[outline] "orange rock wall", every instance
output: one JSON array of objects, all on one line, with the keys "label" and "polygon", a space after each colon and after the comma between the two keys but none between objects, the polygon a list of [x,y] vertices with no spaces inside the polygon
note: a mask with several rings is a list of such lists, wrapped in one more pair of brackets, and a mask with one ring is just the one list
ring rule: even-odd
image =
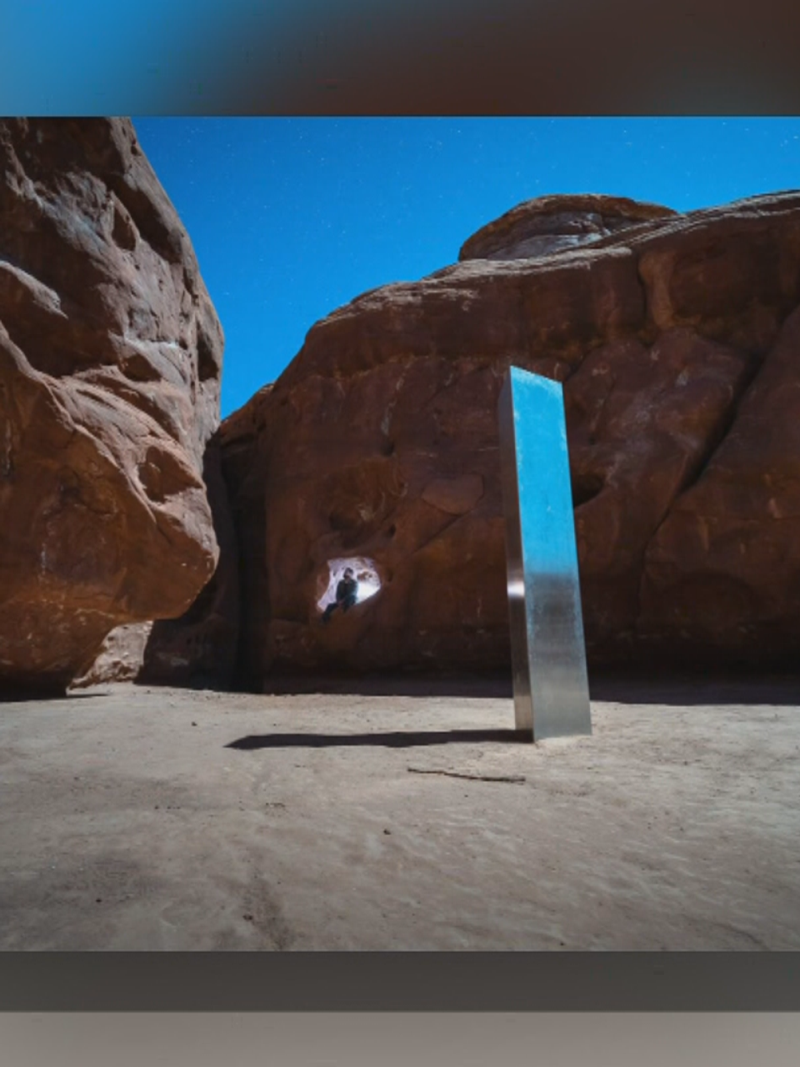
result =
[{"label": "orange rock wall", "polygon": [[18,120],[0,121],[0,516],[0,689],[62,688],[92,661],[105,635],[116,625],[181,615],[214,572],[218,551],[203,476],[205,444],[218,423],[223,334],[200,274],[188,235],[137,142],[129,120]]},{"label": "orange rock wall", "polygon": [[[222,457],[242,553],[243,597],[241,665],[251,682],[280,670],[495,669],[510,664],[496,415],[497,396],[509,363],[564,382],[589,663],[777,662],[791,660],[800,642],[800,559],[795,524],[800,491],[800,326],[800,194],[775,194],[684,215],[610,198],[548,198],[545,205],[533,200],[466,243],[461,262],[416,283],[390,285],[366,294],[316,324],[284,375],[221,425]],[[373,559],[383,582],[380,593],[322,626],[315,602],[327,578],[327,560],[349,556]],[[582,234],[581,241],[532,255],[526,241],[548,237]],[[581,229],[580,216],[591,209],[592,219]]]}]

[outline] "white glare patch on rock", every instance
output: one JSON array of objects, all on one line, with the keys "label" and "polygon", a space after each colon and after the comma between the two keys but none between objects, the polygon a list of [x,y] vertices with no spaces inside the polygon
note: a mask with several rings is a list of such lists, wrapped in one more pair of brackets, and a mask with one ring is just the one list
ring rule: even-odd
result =
[{"label": "white glare patch on rock", "polygon": [[320,612],[324,611],[328,606],[336,602],[336,591],[338,584],[344,576],[346,570],[350,567],[357,582],[356,603],[363,602],[376,594],[381,589],[381,582],[374,561],[363,557],[350,557],[352,558],[333,559],[328,561],[328,570],[329,576],[327,586],[324,592],[317,602],[317,607]]}]

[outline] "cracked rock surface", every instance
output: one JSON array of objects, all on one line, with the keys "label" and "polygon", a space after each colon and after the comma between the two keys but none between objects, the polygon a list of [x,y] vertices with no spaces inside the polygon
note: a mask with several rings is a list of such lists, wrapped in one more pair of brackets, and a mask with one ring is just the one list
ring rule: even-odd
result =
[{"label": "cracked rock surface", "polygon": [[91,662],[105,636],[115,625],[178,616],[191,604],[213,571],[219,554],[202,474],[205,445],[218,423],[223,335],[186,232],[138,143],[129,120],[16,120],[0,121],[0,461],[0,689],[61,689]]},{"label": "cracked rock surface", "polygon": [[[685,215],[612,197],[550,197],[521,205],[465,242],[459,262],[417,282],[391,284],[362,295],[313,326],[302,349],[278,380],[223,423],[220,433],[223,461],[242,553],[243,597],[241,666],[252,683],[274,671],[505,668],[510,662],[496,408],[499,390],[510,363],[564,383],[587,647],[590,663],[763,663],[791,660],[800,638],[800,452],[796,397],[800,381],[800,193],[769,194]],[[321,626],[316,602],[327,583],[329,559],[371,559],[382,582],[378,593]]]}]

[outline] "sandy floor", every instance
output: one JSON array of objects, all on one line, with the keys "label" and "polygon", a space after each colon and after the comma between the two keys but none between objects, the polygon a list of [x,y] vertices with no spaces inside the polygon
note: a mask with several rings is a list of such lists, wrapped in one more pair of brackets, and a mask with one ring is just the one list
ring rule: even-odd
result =
[{"label": "sandy floor", "polygon": [[798,687],[698,692],[611,685],[593,705],[593,737],[528,744],[514,739],[512,700],[499,697],[347,695],[260,696],[106,685],[64,699],[0,705],[0,949],[800,949],[800,717]]}]

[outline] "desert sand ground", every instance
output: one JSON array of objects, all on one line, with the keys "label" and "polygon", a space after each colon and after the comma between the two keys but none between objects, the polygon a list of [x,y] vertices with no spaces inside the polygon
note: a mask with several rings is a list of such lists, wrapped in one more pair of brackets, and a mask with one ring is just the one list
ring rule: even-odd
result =
[{"label": "desert sand ground", "polygon": [[56,700],[0,704],[0,949],[251,950],[573,950],[800,949],[800,683],[675,685],[613,682],[593,686],[593,736],[527,744],[514,737],[512,699],[465,685],[460,693],[254,695],[125,686],[94,687]]}]

